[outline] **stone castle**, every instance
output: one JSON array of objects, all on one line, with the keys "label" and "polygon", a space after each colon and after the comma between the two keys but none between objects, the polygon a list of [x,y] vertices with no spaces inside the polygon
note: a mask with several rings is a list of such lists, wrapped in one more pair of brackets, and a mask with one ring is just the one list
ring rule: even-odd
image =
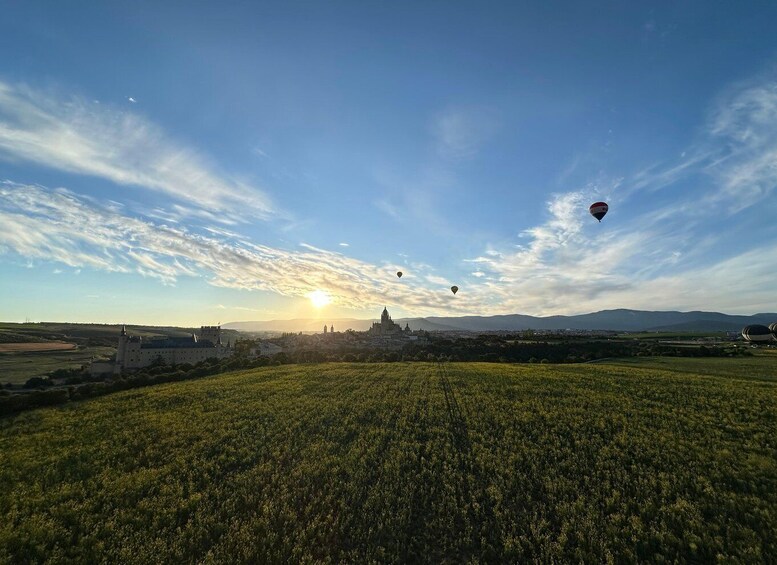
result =
[{"label": "stone castle", "polygon": [[127,334],[126,327],[122,325],[115,361],[110,363],[95,363],[92,368],[92,372],[119,374],[124,371],[142,368],[160,360],[169,365],[182,364],[195,364],[210,358],[223,359],[233,355],[234,349],[230,343],[223,344],[221,338],[221,326],[201,326],[199,339],[195,333],[184,337],[154,337],[145,339],[140,336],[131,336]]}]

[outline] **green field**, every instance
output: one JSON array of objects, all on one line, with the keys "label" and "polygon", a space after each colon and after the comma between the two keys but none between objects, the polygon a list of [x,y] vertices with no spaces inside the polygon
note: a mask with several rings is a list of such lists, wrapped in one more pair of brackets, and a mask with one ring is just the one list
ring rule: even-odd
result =
[{"label": "green field", "polygon": [[699,562],[775,562],[777,551],[777,360],[763,357],[743,372],[740,359],[686,359],[673,371],[674,358],[658,367],[623,363],[574,365],[437,364],[425,363],[292,365],[266,368],[128,391],[61,407],[33,410],[0,422],[0,562],[361,562]]},{"label": "green field", "polygon": [[777,353],[777,349],[768,351],[758,352],[757,356],[732,358],[708,358],[704,359],[696,358],[668,357],[639,357],[608,360],[602,363],[612,366],[633,367],[658,369],[677,373],[685,373],[693,375],[719,376],[729,379],[759,380],[770,381],[777,384],[777,355],[771,355],[772,352]]},{"label": "green field", "polygon": [[76,350],[68,351],[35,352],[15,353],[0,353],[0,384],[8,383],[17,384],[22,384],[32,377],[45,375],[57,369],[77,368],[89,363],[93,357],[106,357],[116,352],[116,348],[95,346],[96,347],[80,347]]}]

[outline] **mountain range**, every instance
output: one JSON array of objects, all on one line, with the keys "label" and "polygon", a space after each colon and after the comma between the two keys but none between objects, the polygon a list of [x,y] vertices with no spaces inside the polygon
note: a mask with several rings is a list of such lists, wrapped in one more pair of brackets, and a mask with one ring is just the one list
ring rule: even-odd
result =
[{"label": "mountain range", "polygon": [[[443,331],[483,331],[506,330],[556,330],[560,329],[638,331],[738,331],[748,324],[769,324],[777,321],[777,313],[761,313],[750,315],[732,315],[715,312],[694,311],[690,312],[668,311],[647,311],[624,309],[614,309],[579,315],[538,317],[519,314],[484,316],[402,318],[394,321],[404,327],[407,323],[412,330]],[[223,324],[223,328],[244,331],[322,332],[324,323],[335,326],[335,332],[350,329],[361,331],[368,329],[375,320],[342,318],[338,319],[304,319],[234,322]]]}]

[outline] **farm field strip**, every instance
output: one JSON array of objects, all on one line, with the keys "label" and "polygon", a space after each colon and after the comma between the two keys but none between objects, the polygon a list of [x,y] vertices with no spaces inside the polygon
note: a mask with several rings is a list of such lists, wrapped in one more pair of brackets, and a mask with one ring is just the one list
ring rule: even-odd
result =
[{"label": "farm field strip", "polygon": [[[0,514],[0,562],[33,561],[333,561],[370,562],[651,561],[660,556],[669,561],[769,561],[777,551],[777,383],[740,377],[732,360],[730,378],[657,368],[621,365],[519,365],[463,363],[319,364],[270,367],[129,391],[61,407],[35,410],[0,421]],[[758,361],[764,371],[774,360]]]},{"label": "farm field strip", "polygon": [[5,353],[39,352],[44,351],[52,351],[71,350],[77,348],[76,344],[59,341],[35,343],[37,342],[14,343],[0,343],[0,354]]}]

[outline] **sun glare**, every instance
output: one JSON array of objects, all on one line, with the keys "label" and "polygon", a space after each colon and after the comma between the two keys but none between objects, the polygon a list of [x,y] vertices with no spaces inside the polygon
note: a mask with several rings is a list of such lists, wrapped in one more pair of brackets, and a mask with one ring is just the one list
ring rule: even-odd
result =
[{"label": "sun glare", "polygon": [[331,298],[329,294],[321,290],[316,290],[308,294],[308,298],[309,298],[313,306],[317,308],[321,308],[331,303]]}]

